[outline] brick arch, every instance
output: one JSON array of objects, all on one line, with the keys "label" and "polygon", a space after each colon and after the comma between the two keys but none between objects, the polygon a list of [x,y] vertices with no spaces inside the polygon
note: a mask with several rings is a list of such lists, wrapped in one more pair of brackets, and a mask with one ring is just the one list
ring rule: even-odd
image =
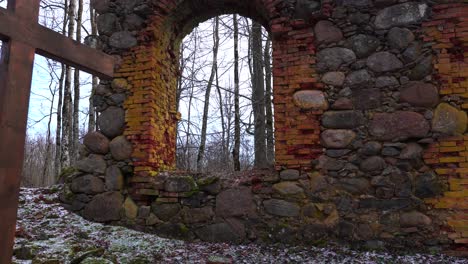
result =
[{"label": "brick arch", "polygon": [[[166,16],[165,27],[170,31],[175,33],[175,38],[181,40],[195,28],[200,23],[219,15],[236,13],[242,16],[250,18],[260,23],[268,30],[270,29],[270,18],[274,16],[273,12],[275,9],[267,6],[269,1],[262,0],[246,1],[224,0],[220,1],[212,0],[190,1],[184,0],[186,1],[178,1]],[[164,5],[164,3],[159,3],[155,5]]]},{"label": "brick arch", "polygon": [[318,117],[323,111],[305,111],[293,104],[293,94],[298,91],[321,88],[316,79],[313,67],[315,50],[312,25],[303,19],[294,17],[294,12],[286,12],[289,1],[271,1],[267,0],[239,1],[228,0],[222,1],[207,0],[205,1],[158,1],[152,9],[154,13],[148,18],[146,27],[138,33],[138,45],[123,55],[123,64],[117,75],[117,81],[128,82],[128,97],[124,106],[126,113],[126,128],[124,134],[135,148],[132,157],[136,175],[144,176],[153,175],[160,171],[173,169],[175,165],[175,139],[176,125],[179,115],[176,111],[175,95],[178,70],[178,46],[183,36],[193,29],[198,23],[214,16],[229,13],[238,13],[257,20],[269,29],[273,36],[273,66],[276,146],[276,164],[278,168],[310,168],[312,160],[322,151],[318,140],[320,131]]}]

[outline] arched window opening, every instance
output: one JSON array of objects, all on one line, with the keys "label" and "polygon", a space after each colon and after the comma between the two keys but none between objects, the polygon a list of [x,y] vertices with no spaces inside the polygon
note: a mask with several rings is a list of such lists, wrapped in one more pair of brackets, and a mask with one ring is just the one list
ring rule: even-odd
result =
[{"label": "arched window opening", "polygon": [[274,144],[272,90],[272,42],[267,30],[251,19],[235,14],[216,17],[202,23],[183,39],[180,46],[179,62],[180,72],[177,88],[177,110],[183,115],[178,125],[177,142],[177,166],[179,170],[194,171],[231,171],[273,166],[274,160]]}]

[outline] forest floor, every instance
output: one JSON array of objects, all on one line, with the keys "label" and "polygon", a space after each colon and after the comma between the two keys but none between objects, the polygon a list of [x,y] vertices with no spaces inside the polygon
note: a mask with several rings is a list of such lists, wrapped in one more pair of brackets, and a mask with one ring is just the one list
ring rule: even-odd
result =
[{"label": "forest floor", "polygon": [[340,245],[329,245],[325,247],[295,247],[280,245],[260,245],[256,244],[240,245],[232,245],[220,243],[186,242],[178,240],[161,238],[155,235],[138,232],[121,227],[108,226],[87,221],[81,217],[67,211],[58,202],[58,187],[49,189],[21,189],[16,236],[14,263],[53,264],[69,263],[74,264],[86,264],[127,263],[131,264],[152,263],[289,263],[419,263],[423,264],[432,263],[468,263],[468,259],[455,258],[444,255],[416,254],[394,254],[386,252],[356,251]]}]

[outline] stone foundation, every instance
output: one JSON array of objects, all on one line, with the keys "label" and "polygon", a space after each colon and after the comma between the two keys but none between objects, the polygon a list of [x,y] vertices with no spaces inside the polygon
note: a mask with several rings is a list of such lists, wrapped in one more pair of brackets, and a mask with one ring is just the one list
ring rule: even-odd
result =
[{"label": "stone foundation", "polygon": [[[435,4],[429,1],[354,1],[264,0],[144,1],[97,1],[95,7],[99,13],[100,49],[120,57],[121,65],[112,83],[102,82],[96,93],[95,104],[102,113],[99,120],[100,131],[87,135],[84,141],[83,160],[76,165],[80,172],[73,175],[62,198],[75,211],[92,220],[121,224],[182,238],[198,238],[209,241],[278,241],[296,243],[312,243],[326,239],[361,241],[384,241],[393,245],[453,247],[465,249],[468,242],[468,181],[467,97],[468,91],[468,4],[459,2]],[[216,179],[198,179],[192,176],[163,173],[175,168],[175,129],[179,115],[175,111],[175,99],[178,53],[178,46],[182,38],[200,22],[216,15],[234,12],[256,19],[271,32],[273,41],[276,172],[258,172],[240,184],[232,185]]]}]

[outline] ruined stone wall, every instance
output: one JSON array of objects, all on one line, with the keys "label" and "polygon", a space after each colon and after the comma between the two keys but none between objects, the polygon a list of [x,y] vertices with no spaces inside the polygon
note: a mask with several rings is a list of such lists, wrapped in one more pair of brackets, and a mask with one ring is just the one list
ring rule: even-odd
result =
[{"label": "ruined stone wall", "polygon": [[[102,82],[96,92],[95,102],[101,114],[99,120],[100,131],[87,135],[84,140],[83,159],[76,165],[80,172],[69,178],[63,200],[74,210],[91,220],[121,224],[182,238],[198,238],[210,241],[279,241],[295,243],[316,243],[328,239],[362,241],[373,247],[386,244],[444,248],[453,244],[463,248],[467,243],[467,173],[467,81],[468,5],[460,2],[437,4],[427,1],[365,0],[315,1],[303,0],[211,1],[143,1],[109,0],[96,2],[95,7],[100,14],[98,22],[102,50],[119,57],[122,65],[111,83]],[[237,12],[258,20],[271,32],[273,40],[276,172],[256,172],[234,185],[229,180],[161,172],[175,168],[175,124],[179,117],[175,110],[178,46],[182,38],[199,22],[216,15]]]}]

